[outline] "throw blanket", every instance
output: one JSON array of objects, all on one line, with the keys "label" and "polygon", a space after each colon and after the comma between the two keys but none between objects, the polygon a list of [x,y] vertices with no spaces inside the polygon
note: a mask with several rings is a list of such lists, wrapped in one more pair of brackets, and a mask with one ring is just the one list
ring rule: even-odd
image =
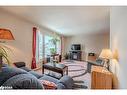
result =
[{"label": "throw blanket", "polygon": [[43,88],[39,81],[38,80],[35,76],[29,73],[24,70],[18,68],[14,68],[10,67],[6,66],[8,67],[2,67],[2,72],[0,72],[0,86],[4,86],[2,87],[6,86],[11,87],[14,89],[41,89]]}]

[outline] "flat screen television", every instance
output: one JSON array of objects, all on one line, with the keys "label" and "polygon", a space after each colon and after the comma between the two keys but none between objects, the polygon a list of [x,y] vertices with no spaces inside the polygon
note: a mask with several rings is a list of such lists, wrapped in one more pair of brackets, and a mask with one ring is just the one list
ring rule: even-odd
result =
[{"label": "flat screen television", "polygon": [[81,45],[79,44],[72,44],[71,46],[71,50],[81,50]]}]

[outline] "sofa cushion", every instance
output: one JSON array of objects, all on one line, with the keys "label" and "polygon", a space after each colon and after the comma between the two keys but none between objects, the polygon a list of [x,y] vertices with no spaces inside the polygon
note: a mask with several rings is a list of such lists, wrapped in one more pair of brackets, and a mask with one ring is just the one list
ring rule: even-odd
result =
[{"label": "sofa cushion", "polygon": [[6,67],[2,67],[2,72],[0,72],[0,85],[2,85],[5,81],[14,76],[20,74],[26,74],[28,73],[24,70],[17,68],[13,68],[8,66]]},{"label": "sofa cushion", "polygon": [[22,69],[28,72],[32,70],[26,67],[19,67]]},{"label": "sofa cushion", "polygon": [[16,75],[10,78],[5,82],[1,85],[4,86],[8,86],[13,88],[14,89],[43,89],[43,86],[38,79],[34,76],[28,73],[26,74],[22,74]]},{"label": "sofa cushion", "polygon": [[64,85],[62,83],[58,83],[57,85],[57,89],[66,89]]},{"label": "sofa cushion", "polygon": [[3,62],[2,67],[7,67],[9,65],[4,63]]},{"label": "sofa cushion", "polygon": [[29,73],[33,75],[37,78],[39,79],[39,78],[43,77],[43,75],[38,73],[34,71],[29,71]]},{"label": "sofa cushion", "polygon": [[45,74],[44,73],[43,77],[39,78],[41,80],[45,80],[53,82],[56,84],[60,81],[57,79],[52,77]]}]

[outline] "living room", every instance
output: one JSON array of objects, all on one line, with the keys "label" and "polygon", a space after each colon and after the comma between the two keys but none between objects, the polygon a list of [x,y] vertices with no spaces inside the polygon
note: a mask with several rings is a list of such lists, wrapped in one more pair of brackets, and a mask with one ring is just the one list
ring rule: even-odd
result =
[{"label": "living room", "polygon": [[[83,23],[89,17],[89,23],[91,23],[90,25],[86,26],[87,25],[79,26],[77,23],[78,28],[80,28],[84,26],[93,28],[92,27],[93,21],[90,19],[93,18],[93,20],[96,20],[98,18],[101,22],[97,21],[97,24],[100,24],[100,26],[98,25],[97,27],[90,30],[83,30],[79,31],[79,30],[80,29],[76,30],[80,32],[73,32],[73,31],[77,29],[72,30],[70,29],[71,32],[64,32],[62,35],[63,39],[63,51],[61,51],[63,54],[62,58],[68,52],[71,46],[71,44],[80,44],[81,42],[83,53],[82,60],[85,60],[85,51],[86,53],[91,52],[95,52],[99,55],[102,49],[105,48],[109,48],[110,29],[108,28],[110,27],[109,22],[109,8],[107,8],[103,7],[99,9],[99,7],[96,8],[94,7],[88,7],[88,9],[87,8],[78,7],[76,13],[75,11],[75,15],[79,10],[80,13],[84,11],[84,10],[89,10],[92,12],[88,12],[89,15],[80,23]],[[32,54],[31,50],[32,36],[32,29],[31,27],[37,26],[36,24],[34,24],[29,21],[24,20],[22,16],[22,18],[20,17],[19,19],[19,14],[21,14],[18,9],[16,10],[15,11],[15,7],[5,7],[2,9],[1,7],[1,20],[3,20],[3,26],[3,27],[8,26],[8,28],[13,27],[14,29],[13,35],[16,36],[16,40],[8,44],[12,44],[13,48],[17,48],[14,52],[19,54],[16,54],[16,58],[14,55],[10,55],[13,57],[12,60],[13,62],[17,60],[22,61],[22,59],[30,65],[27,66],[31,66],[31,60]],[[57,15],[62,13],[62,12],[67,10],[68,9],[66,8],[71,9],[67,11],[71,13],[70,14],[64,13],[67,15],[66,18],[70,19],[72,18],[72,20],[76,18],[74,17],[73,19],[71,16],[73,15],[71,11],[72,11],[77,8],[73,7],[62,7],[62,8],[58,10],[58,8],[60,7],[55,7],[53,10],[52,7],[47,7],[47,12],[47,13],[51,13],[49,11],[55,12],[57,9],[59,13],[55,14],[57,13],[51,14],[55,17],[50,20],[54,20],[57,18]],[[44,27],[40,27],[38,26],[38,31],[39,31],[43,34],[41,35],[53,35],[57,34],[60,36],[62,36],[57,33],[54,33],[53,28],[52,30],[43,26]],[[94,8],[96,11],[101,12],[100,18],[99,17],[95,18],[91,17],[88,16],[92,14],[98,15],[97,14],[99,13],[94,13]],[[30,11],[29,8],[25,7],[19,7],[20,10],[24,12],[24,10],[28,9],[28,11]],[[68,24],[72,24],[73,22],[67,20],[66,19],[66,23],[68,21]],[[79,17],[80,19],[80,17],[85,14],[83,12]],[[23,56],[21,55],[25,53],[26,53],[26,57]],[[58,22],[58,24],[63,22],[63,21],[62,20]],[[93,44],[97,41],[97,42],[101,44]],[[12,23],[13,21],[14,25],[12,24],[10,27],[10,23]],[[23,36],[25,40],[25,44],[24,41],[22,39]],[[84,42],[82,42],[82,38],[84,37]],[[62,19],[62,15],[58,17],[60,17],[60,19]],[[81,20],[80,21],[77,19],[78,20],[74,22],[80,22]],[[51,22],[55,25],[55,21]],[[18,16],[15,14],[13,14],[17,12]],[[4,20],[6,18],[8,18],[8,20]],[[63,27],[65,27],[64,24],[65,23],[63,23]],[[20,31],[17,34],[17,32],[14,31]],[[85,33],[84,32],[84,31],[89,31]],[[42,9],[45,9],[45,7],[43,8],[42,6]],[[81,8],[83,10],[80,12]],[[38,6],[37,8],[40,10]],[[21,42],[23,43],[19,43],[19,41]],[[63,31],[65,30],[60,29]],[[16,50],[19,49],[20,51]],[[69,29],[71,27],[70,25]],[[36,7],[35,9],[37,10]],[[101,25],[104,24],[106,25]],[[90,32],[93,31],[95,32]],[[9,11],[10,9],[10,13]],[[27,14],[29,14],[28,12]],[[15,28],[14,26],[15,24]],[[58,27],[60,27],[59,25]],[[93,27],[95,27],[94,25]],[[73,40],[72,38],[73,36]],[[31,9],[32,11],[32,8]],[[14,13],[13,12],[14,10]],[[69,17],[70,15],[70,18]],[[75,25],[76,27],[76,24]],[[104,27],[101,27],[102,26]],[[20,32],[21,31],[23,32]],[[30,32],[27,32],[28,31]],[[74,36],[75,35],[77,36]]]},{"label": "living room", "polygon": [[[123,57],[123,53],[122,49],[125,49],[124,45],[122,45],[124,38],[119,40],[119,37],[124,37],[125,33],[117,33],[115,26],[120,30],[122,30],[123,26],[118,28],[115,21],[121,15],[117,15],[117,8],[119,12],[123,12],[127,8],[97,7],[68,7],[67,6],[61,7],[40,7],[42,6],[36,7],[37,6],[31,7],[24,6],[20,7],[0,7],[0,20],[1,24],[0,27],[2,31],[8,29],[10,30],[14,38],[12,41],[8,41],[0,43],[2,47],[3,46],[9,48],[6,54],[10,57],[9,59],[11,63],[24,62],[26,67],[29,69],[34,69],[30,72],[36,71],[35,72],[40,74],[44,73],[42,69],[42,65],[48,63],[52,61],[56,64],[63,64],[70,63],[67,64],[68,68],[68,75],[65,73],[68,77],[67,78],[71,84],[72,80],[75,86],[74,89],[91,89],[91,73],[84,72],[88,69],[87,68],[88,61],[95,61],[100,55],[103,49],[107,49],[111,51],[117,55],[115,57],[120,64],[121,62],[125,63],[127,61]],[[110,69],[117,77],[120,83],[119,85],[114,83],[114,80],[109,84],[111,87],[112,83],[115,87],[113,88],[126,88],[125,84],[126,80],[120,71],[126,71],[124,66],[127,64],[121,64],[123,70],[121,70],[118,65],[111,63]],[[76,45],[80,46],[78,51],[74,51],[73,47]],[[76,56],[75,52],[79,52],[80,50],[81,54],[77,55]],[[118,42],[122,43],[119,48]],[[50,73],[50,71],[46,70],[46,73]],[[13,64],[12,67],[17,68]],[[72,51],[75,53],[71,55]],[[42,80],[48,79],[47,77]],[[68,85],[68,89],[71,89]],[[124,16],[122,17],[124,21]],[[66,85],[68,82],[66,80]],[[54,43],[54,39],[55,41],[55,46]],[[58,75],[55,72],[54,74]],[[92,59],[91,55],[92,53]]]}]

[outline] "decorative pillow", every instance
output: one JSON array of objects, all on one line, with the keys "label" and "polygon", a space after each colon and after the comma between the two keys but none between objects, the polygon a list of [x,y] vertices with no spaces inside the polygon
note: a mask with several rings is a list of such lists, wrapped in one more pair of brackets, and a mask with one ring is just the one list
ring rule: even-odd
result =
[{"label": "decorative pillow", "polygon": [[45,80],[40,80],[45,89],[56,89],[57,87],[57,85],[53,82],[52,82]]}]

